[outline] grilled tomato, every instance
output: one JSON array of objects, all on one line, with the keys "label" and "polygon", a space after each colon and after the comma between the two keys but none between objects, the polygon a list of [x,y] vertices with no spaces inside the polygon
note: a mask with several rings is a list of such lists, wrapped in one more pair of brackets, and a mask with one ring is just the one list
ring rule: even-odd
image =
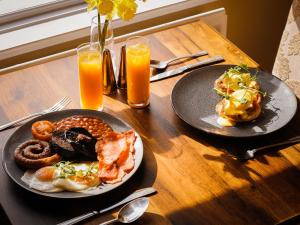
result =
[{"label": "grilled tomato", "polygon": [[44,120],[40,121],[37,121],[32,124],[32,128],[31,129],[33,137],[39,140],[44,141],[49,141],[51,138],[53,132],[55,128],[53,124],[53,123],[49,122],[51,121]]}]

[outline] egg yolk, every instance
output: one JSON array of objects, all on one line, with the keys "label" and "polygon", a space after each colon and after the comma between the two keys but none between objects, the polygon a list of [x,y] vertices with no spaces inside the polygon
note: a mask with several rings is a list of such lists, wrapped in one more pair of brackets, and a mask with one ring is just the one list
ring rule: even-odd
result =
[{"label": "egg yolk", "polygon": [[93,175],[85,176],[70,176],[69,179],[70,179],[76,182],[76,183],[83,184],[89,186],[94,186],[98,184],[99,183],[99,179],[97,175],[98,174],[91,174]]},{"label": "egg yolk", "polygon": [[55,172],[55,168],[50,166],[48,167],[44,167],[36,171],[36,175],[37,179],[39,179],[41,181],[49,181],[53,180]]}]

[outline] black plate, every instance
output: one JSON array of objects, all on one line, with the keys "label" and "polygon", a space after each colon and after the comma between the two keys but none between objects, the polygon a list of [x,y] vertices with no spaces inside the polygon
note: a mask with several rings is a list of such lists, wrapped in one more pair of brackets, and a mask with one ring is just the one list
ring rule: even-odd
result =
[{"label": "black plate", "polygon": [[[217,124],[217,119],[218,117],[215,111],[215,106],[222,99],[213,89],[215,80],[222,75],[225,71],[234,66],[235,65],[217,65],[203,68],[193,71],[185,76],[177,82],[173,89],[171,97],[173,109],[178,116],[184,121],[190,125],[200,130],[213,134],[230,137],[249,137],[265,135],[275,131],[286,125],[292,118],[295,115],[297,107],[297,101],[295,95],[286,84],[276,77],[263,71],[258,71],[257,77],[263,91],[266,91],[268,95],[263,100],[263,110],[261,115],[256,120],[251,122],[239,123],[234,127],[223,127]],[[256,73],[256,69],[250,69],[251,73]]]},{"label": "black plate", "polygon": [[25,171],[19,168],[16,164],[14,160],[14,151],[18,145],[27,140],[32,138],[31,131],[31,126],[34,121],[42,120],[57,121],[69,116],[78,115],[93,116],[101,119],[112,127],[116,131],[120,132],[125,131],[132,129],[129,125],[113,116],[109,114],[102,112],[91,110],[71,109],[62,111],[54,112],[41,116],[29,121],[19,128],[11,135],[6,144],[3,150],[2,164],[6,172],[12,180],[22,187],[32,192],[45,196],[59,198],[82,198],[105,193],[114,189],[121,185],[129,179],[137,170],[141,163],[143,156],[143,146],[142,141],[139,135],[135,132],[137,138],[135,144],[135,165],[133,170],[123,178],[121,182],[114,184],[108,184],[100,185],[96,192],[96,193],[65,192],[51,193],[46,193],[35,190],[31,188],[25,183],[21,179]]}]

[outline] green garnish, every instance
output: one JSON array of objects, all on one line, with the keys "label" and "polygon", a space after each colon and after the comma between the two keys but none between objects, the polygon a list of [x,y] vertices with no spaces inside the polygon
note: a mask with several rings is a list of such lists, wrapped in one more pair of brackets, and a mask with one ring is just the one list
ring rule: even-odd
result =
[{"label": "green garnish", "polygon": [[225,99],[229,99],[230,97],[230,95],[226,93],[224,93],[221,91],[215,88],[212,89],[215,90],[217,93],[218,94],[222,95]]},{"label": "green garnish", "polygon": [[[251,81],[255,81],[257,80],[257,76],[258,70],[256,70],[256,72],[253,76],[251,73],[247,65],[245,64],[241,64],[230,68],[224,72],[223,76],[223,80],[225,78],[229,78],[234,75],[240,75],[236,77],[239,78],[238,86],[240,89],[244,89],[262,94],[263,98],[267,96],[267,93],[257,89],[250,87],[247,86],[241,75],[245,73],[251,74],[250,75],[250,79]],[[235,101],[237,101],[243,104],[245,104],[249,101],[245,98],[245,96],[247,92],[246,90],[243,97],[239,99],[231,98],[231,94],[228,93],[229,89],[230,91],[231,79],[228,79],[227,82],[226,87],[227,85],[227,93],[226,93],[221,90],[214,88],[214,89],[217,93],[223,97],[228,100],[231,99]]]},{"label": "green garnish", "polygon": [[256,75],[252,75],[254,76],[251,76],[250,80],[252,81],[256,81],[257,80],[257,76]]},{"label": "green garnish", "polygon": [[96,164],[92,163],[89,166],[87,170],[76,170],[75,166],[71,164],[74,162],[66,161],[62,161],[54,165],[56,167],[59,172],[59,174],[58,178],[67,178],[71,176],[76,176],[85,177],[93,175],[97,173],[98,172],[98,168]]},{"label": "green garnish", "polygon": [[263,97],[266,97],[267,96],[267,92],[265,92],[249,87],[245,86],[241,84],[242,85],[239,85],[241,89],[245,89],[260,93],[261,95],[262,93]]}]

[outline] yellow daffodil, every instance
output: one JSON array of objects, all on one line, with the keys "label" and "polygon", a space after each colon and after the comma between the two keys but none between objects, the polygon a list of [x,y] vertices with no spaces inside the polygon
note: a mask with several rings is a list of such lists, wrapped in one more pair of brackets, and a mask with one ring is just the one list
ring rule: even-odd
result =
[{"label": "yellow daffodil", "polygon": [[[115,13],[123,20],[129,20],[133,18],[137,10],[137,5],[136,0],[84,0],[87,4],[87,11],[90,11],[96,8],[98,12],[98,21],[100,21],[100,15],[105,17],[105,21],[102,29],[100,24],[98,25],[99,39],[100,47],[102,52],[103,52],[105,41],[106,34],[109,21],[112,20],[113,17]],[[141,0],[144,2],[147,0]]]},{"label": "yellow daffodil", "polygon": [[[97,7],[98,13],[100,14],[108,17],[108,19],[112,19],[112,18],[115,11],[119,17],[123,20],[129,20],[133,18],[135,13],[137,9],[137,5],[136,1],[138,0],[85,0],[88,5],[86,10],[90,11]],[[145,0],[143,0],[144,3]]]},{"label": "yellow daffodil", "polygon": [[113,0],[100,0],[98,4],[98,12],[102,15],[106,15],[111,14],[114,8],[114,4]]},{"label": "yellow daffodil", "polygon": [[135,0],[118,0],[114,3],[116,3],[116,8],[118,16],[123,20],[129,20],[133,18],[135,13],[136,13],[137,8],[137,4],[136,4]]},{"label": "yellow daffodil", "polygon": [[98,0],[86,0],[84,1],[88,4],[87,9],[88,12],[94,9],[98,4]]}]

